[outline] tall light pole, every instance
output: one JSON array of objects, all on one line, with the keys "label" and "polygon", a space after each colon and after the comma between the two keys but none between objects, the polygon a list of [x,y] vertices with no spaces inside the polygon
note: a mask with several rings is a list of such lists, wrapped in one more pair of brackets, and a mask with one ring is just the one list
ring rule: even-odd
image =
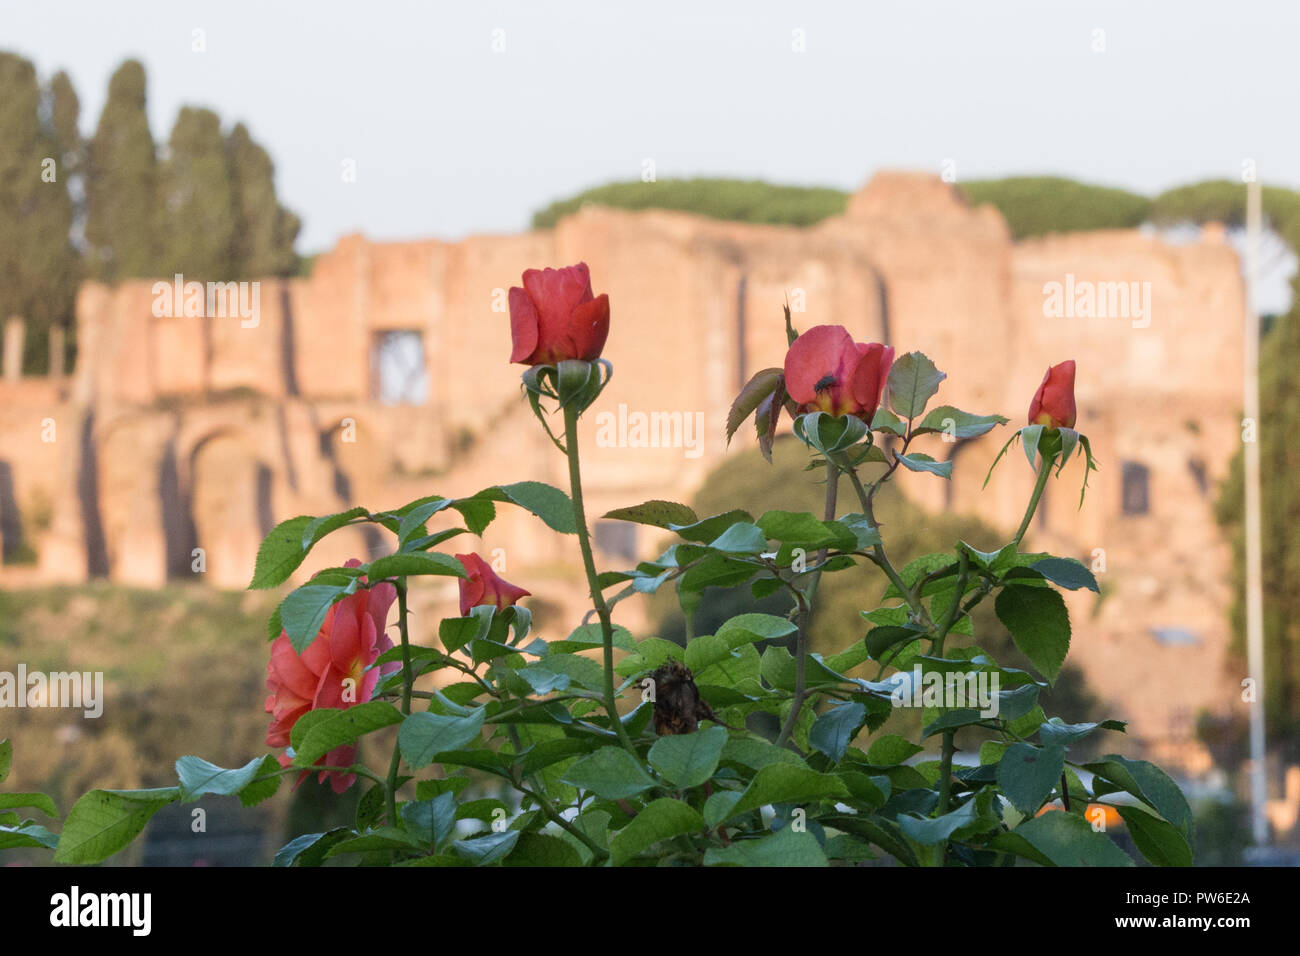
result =
[{"label": "tall light pole", "polygon": [[1252,440],[1246,442],[1244,450],[1246,567],[1246,626],[1248,673],[1254,684],[1254,697],[1250,704],[1250,775],[1252,832],[1254,846],[1262,847],[1268,844],[1268,824],[1265,812],[1267,795],[1264,699],[1264,671],[1259,424],[1259,354],[1260,328],[1257,293],[1261,223],[1261,187],[1257,178],[1247,183],[1246,243],[1247,301],[1245,333],[1244,416],[1252,425]]}]

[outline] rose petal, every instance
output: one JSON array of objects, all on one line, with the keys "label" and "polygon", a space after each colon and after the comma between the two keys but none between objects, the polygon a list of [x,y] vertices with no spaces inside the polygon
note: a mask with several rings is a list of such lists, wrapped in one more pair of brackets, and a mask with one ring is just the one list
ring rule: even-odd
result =
[{"label": "rose petal", "polygon": [[816,386],[828,375],[835,376],[838,382],[840,367],[846,352],[857,354],[851,336],[842,326],[821,325],[813,327],[799,336],[789,348],[784,362],[785,384],[788,395],[800,405],[816,402],[818,396]]}]

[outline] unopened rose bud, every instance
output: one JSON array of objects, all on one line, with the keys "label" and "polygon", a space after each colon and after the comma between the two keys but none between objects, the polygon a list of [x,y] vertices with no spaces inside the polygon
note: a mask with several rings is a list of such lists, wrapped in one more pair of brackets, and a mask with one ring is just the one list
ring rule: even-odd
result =
[{"label": "unopened rose bud", "polygon": [[1076,365],[1072,359],[1049,368],[1030,405],[1027,422],[1054,428],[1074,428],[1077,416],[1074,390]]},{"label": "unopened rose bud", "polygon": [[607,295],[593,296],[588,265],[581,263],[560,269],[526,270],[522,275],[523,286],[509,289],[509,306],[513,347],[510,362],[532,366],[554,364],[567,359],[593,361],[600,358],[609,330],[609,301]]}]

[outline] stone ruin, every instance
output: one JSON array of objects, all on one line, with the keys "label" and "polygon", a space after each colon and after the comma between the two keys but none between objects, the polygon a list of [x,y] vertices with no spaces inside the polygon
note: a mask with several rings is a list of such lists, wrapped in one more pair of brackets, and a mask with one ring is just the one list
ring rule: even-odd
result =
[{"label": "stone ruin", "polygon": [[[1224,678],[1230,596],[1229,552],[1211,513],[1218,486],[1239,443],[1245,294],[1237,256],[1216,229],[1183,246],[1132,229],[1078,233],[1015,241],[994,207],[971,208],[951,186],[928,175],[882,172],[850,200],[845,214],[807,229],[722,222],[682,213],[585,208],[549,231],[445,241],[375,242],[349,235],[316,261],[311,277],[259,282],[257,320],[157,307],[168,280],[84,285],[77,300],[78,357],[71,373],[23,379],[10,357],[21,353],[21,323],[8,323],[0,397],[0,587],[98,578],[144,588],[198,578],[221,589],[246,586],[260,539],[275,522],[296,514],[324,514],[360,503],[377,511],[425,494],[466,495],[500,481],[534,479],[565,486],[564,466],[520,398],[518,366],[511,366],[506,292],[526,268],[588,262],[596,291],[610,293],[613,323],[605,354],[617,367],[614,383],[583,421],[588,515],[659,496],[686,501],[727,452],[723,427],[730,400],[754,370],[780,364],[786,347],[780,306],[789,300],[797,326],[843,323],[858,339],[925,351],[949,376],[935,401],[1020,422],[1048,364],[1077,359],[1079,428],[1092,436],[1102,470],[1091,477],[1088,504],[1078,510],[1079,461],[1052,488],[1026,543],[1104,565],[1105,600],[1072,594],[1073,653],[1092,686],[1139,727],[1183,749],[1153,756],[1194,770],[1209,758],[1186,746],[1197,711],[1226,712],[1237,700],[1237,680]],[[981,494],[983,476],[1002,442],[995,434],[974,442],[917,444],[938,459],[962,457],[954,480],[905,481],[907,493],[926,509],[974,512],[993,526],[1015,529],[1033,480],[1016,453]],[[581,613],[580,576],[572,549],[531,516],[504,507],[483,541],[456,539],[486,554],[503,548],[512,581],[567,581],[564,603]],[[627,525],[595,522],[602,563],[620,568],[653,550],[661,536]],[[596,439],[600,412],[670,424],[658,448]],[[387,547],[381,537],[349,528],[326,540],[299,575]],[[1051,284],[1094,291],[1093,309],[1051,303]],[[675,433],[675,414],[704,426],[693,447]],[[451,607],[454,585],[433,597]]]}]

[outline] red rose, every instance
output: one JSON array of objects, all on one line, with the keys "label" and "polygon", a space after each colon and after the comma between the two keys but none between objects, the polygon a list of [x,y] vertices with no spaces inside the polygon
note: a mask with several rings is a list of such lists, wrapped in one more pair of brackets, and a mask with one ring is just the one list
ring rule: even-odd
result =
[{"label": "red rose", "polygon": [[508,291],[513,347],[510,361],[531,366],[556,363],[566,359],[594,360],[600,357],[609,331],[609,303],[607,294],[593,297],[588,267],[584,262],[560,269],[527,270],[522,274],[523,288],[513,287]]},{"label": "red rose", "polygon": [[[395,586],[386,582],[345,597],[329,609],[319,633],[301,655],[295,652],[285,631],[273,642],[267,673],[268,696],[264,709],[273,715],[266,739],[269,747],[288,747],[293,726],[304,713],[317,708],[348,708],[368,701],[381,674],[395,671],[401,666],[394,661],[380,669],[366,669],[393,644],[385,631],[387,614],[396,596]],[[344,745],[329,752],[316,763],[331,766],[351,765],[355,759],[355,747]],[[355,775],[321,771],[319,779],[322,784],[328,778],[335,793],[345,792],[355,780]],[[283,767],[292,763],[286,754],[279,755]],[[350,568],[361,565],[355,558],[347,563]],[[299,775],[299,783],[308,774]]]},{"label": "red rose", "polygon": [[497,575],[490,566],[477,554],[455,555],[467,571],[467,577],[459,580],[461,616],[468,616],[472,608],[483,605],[493,605],[500,609],[513,605],[522,597],[529,596],[530,592],[509,583]]},{"label": "red rose", "polygon": [[850,334],[842,326],[820,325],[798,336],[788,350],[784,365],[786,391],[804,413],[820,410],[835,416],[851,414],[870,422],[878,406],[881,392],[892,364],[894,349],[877,343],[854,343]]},{"label": "red rose", "polygon": [[1028,424],[1038,424],[1053,428],[1074,428],[1077,416],[1074,389],[1076,365],[1072,359],[1049,368],[1030,405],[1028,416]]}]

